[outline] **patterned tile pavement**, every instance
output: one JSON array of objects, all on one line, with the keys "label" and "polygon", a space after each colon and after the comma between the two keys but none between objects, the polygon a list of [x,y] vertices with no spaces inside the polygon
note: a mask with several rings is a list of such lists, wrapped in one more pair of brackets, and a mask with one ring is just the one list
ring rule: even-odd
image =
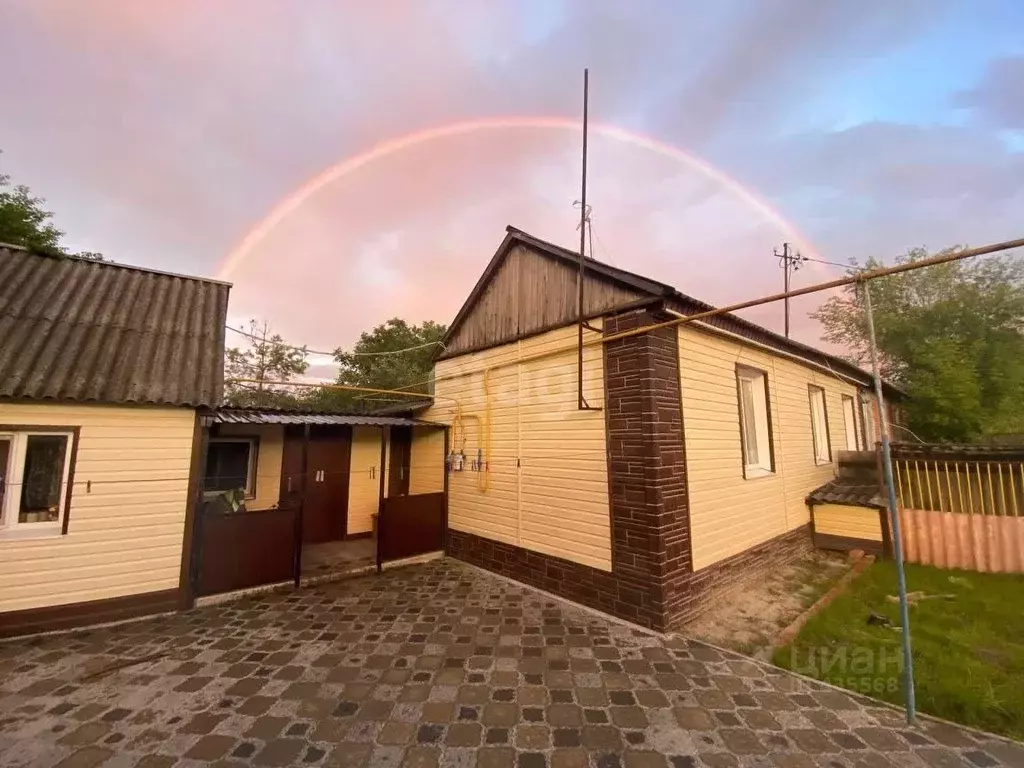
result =
[{"label": "patterned tile pavement", "polygon": [[0,645],[0,765],[7,767],[172,766],[340,766],[496,768],[733,768],[972,768],[1024,768],[1024,747],[935,722],[908,731],[898,712],[687,640],[656,638],[447,560],[296,592],[259,597],[127,625]]}]

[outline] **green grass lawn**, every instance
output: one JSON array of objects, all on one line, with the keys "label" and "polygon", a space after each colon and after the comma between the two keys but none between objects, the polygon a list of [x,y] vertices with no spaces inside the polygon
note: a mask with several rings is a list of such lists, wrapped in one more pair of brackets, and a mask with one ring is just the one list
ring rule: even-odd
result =
[{"label": "green grass lawn", "polygon": [[[953,599],[931,598],[909,608],[918,710],[957,722],[1020,739],[1024,738],[1024,576],[947,570],[907,564],[907,592],[920,591],[936,595],[952,595]],[[880,562],[868,568],[830,606],[809,621],[792,645],[777,650],[773,660],[777,665],[898,704],[904,703],[899,605],[886,599],[888,595],[896,595],[896,570],[891,562]],[[895,628],[867,624],[871,612],[888,617]]]}]

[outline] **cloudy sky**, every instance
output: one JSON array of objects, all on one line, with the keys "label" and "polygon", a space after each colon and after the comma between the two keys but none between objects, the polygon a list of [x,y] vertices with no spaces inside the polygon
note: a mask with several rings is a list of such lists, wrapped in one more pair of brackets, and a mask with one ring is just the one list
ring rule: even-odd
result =
[{"label": "cloudy sky", "polygon": [[[582,69],[590,67],[592,132],[589,170],[595,257],[666,282],[710,302],[726,303],[781,289],[782,274],[771,252],[785,240],[830,261],[1020,237],[1024,218],[1024,4],[1017,0],[725,0],[720,2],[563,0],[372,2],[256,0],[0,0],[0,57],[4,71],[0,169],[46,198],[71,248],[101,251],[114,260],[233,281],[231,317],[264,317],[287,339],[319,349],[351,344],[360,332],[392,316],[449,322],[511,224],[571,248],[577,240]],[[814,300],[795,304],[794,336],[815,343],[820,331],[804,317]],[[821,264],[797,273],[797,285],[827,279],[837,271]],[[755,309],[751,318],[781,330],[781,307]]]}]

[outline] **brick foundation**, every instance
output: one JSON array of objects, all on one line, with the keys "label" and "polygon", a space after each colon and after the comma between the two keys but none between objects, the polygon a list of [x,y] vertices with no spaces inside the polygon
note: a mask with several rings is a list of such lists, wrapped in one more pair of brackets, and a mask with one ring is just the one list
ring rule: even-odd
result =
[{"label": "brick foundation", "polygon": [[688,575],[685,599],[667,621],[670,629],[676,629],[691,621],[713,606],[729,592],[753,581],[813,550],[811,527],[810,523],[757,545]]},{"label": "brick foundation", "polygon": [[447,555],[606,613],[649,627],[651,618],[645,613],[641,599],[643,587],[616,574],[458,530],[448,530],[446,550]]}]

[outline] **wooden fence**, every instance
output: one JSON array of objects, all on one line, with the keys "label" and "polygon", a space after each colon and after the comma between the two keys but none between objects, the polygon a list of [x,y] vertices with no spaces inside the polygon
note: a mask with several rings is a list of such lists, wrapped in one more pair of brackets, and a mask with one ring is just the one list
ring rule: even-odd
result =
[{"label": "wooden fence", "polygon": [[979,571],[1024,573],[1024,449],[974,448],[954,446],[895,446],[893,451],[895,484],[898,498],[905,561]]}]

